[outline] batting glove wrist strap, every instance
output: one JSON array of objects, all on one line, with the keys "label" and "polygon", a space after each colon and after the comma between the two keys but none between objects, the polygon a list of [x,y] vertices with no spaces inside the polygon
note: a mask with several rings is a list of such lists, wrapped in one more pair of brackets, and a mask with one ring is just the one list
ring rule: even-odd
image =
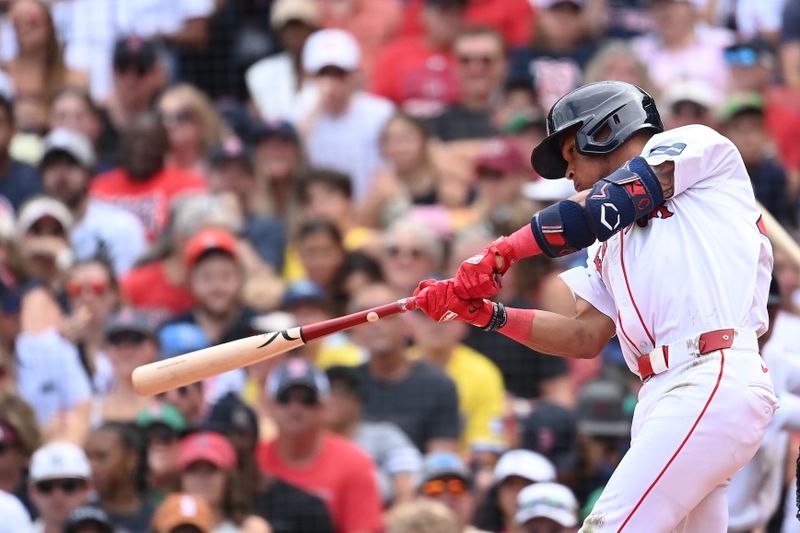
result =
[{"label": "batting glove wrist strap", "polygon": [[487,325],[481,329],[485,331],[494,331],[506,325],[508,318],[506,308],[502,303],[496,302],[492,302],[492,315]]}]

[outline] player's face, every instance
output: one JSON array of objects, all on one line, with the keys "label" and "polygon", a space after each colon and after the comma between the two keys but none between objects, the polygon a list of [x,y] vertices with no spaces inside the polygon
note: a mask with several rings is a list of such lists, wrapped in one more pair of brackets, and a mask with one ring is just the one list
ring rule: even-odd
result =
[{"label": "player's face", "polygon": [[601,156],[592,156],[581,154],[578,150],[576,144],[575,133],[565,135],[562,139],[562,156],[567,163],[567,167],[565,177],[571,180],[577,192],[590,189],[601,178],[610,174],[612,170],[609,160],[605,157]]}]

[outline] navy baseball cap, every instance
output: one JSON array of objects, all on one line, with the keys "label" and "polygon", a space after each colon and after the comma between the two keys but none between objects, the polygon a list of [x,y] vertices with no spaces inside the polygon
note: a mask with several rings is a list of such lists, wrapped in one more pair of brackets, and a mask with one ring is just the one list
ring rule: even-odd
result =
[{"label": "navy baseball cap", "polygon": [[249,151],[242,141],[237,137],[230,137],[221,144],[213,149],[209,155],[209,161],[212,167],[217,167],[229,161],[243,161],[248,167],[252,166]]},{"label": "navy baseball cap", "polygon": [[327,396],[330,389],[329,383],[326,375],[314,366],[315,365],[302,357],[291,357],[283,364],[273,369],[270,373],[267,380],[266,389],[271,398],[276,398],[291,387],[300,386],[306,387],[321,396]]},{"label": "navy baseball cap", "polygon": [[105,333],[107,339],[122,333],[139,333],[158,341],[156,334],[156,327],[153,320],[144,311],[131,307],[125,307],[113,315],[106,325]]},{"label": "navy baseball cap", "polygon": [[282,299],[281,306],[284,310],[300,303],[324,303],[326,300],[326,295],[323,289],[316,283],[307,279],[301,279],[290,284],[286,289]]},{"label": "navy baseball cap", "polygon": [[257,415],[237,394],[233,392],[230,392],[219,399],[213,406],[206,422],[203,426],[206,429],[214,430],[226,434],[238,432],[248,433],[254,436],[259,436],[259,427]]},{"label": "navy baseball cap", "polygon": [[296,144],[299,143],[299,137],[295,128],[288,121],[282,120],[269,120],[267,121],[262,121],[254,125],[251,130],[252,139],[251,140],[252,144],[256,144],[268,138],[277,137],[287,140]]},{"label": "navy baseball cap", "polygon": [[139,36],[132,35],[123,37],[117,40],[114,47],[113,56],[113,65],[115,70],[124,71],[131,67],[135,67],[140,74],[147,72],[156,64],[158,53],[157,46],[153,40],[146,39]]},{"label": "navy baseball cap", "polygon": [[80,530],[84,526],[91,524],[97,526],[102,533],[113,533],[113,528],[109,517],[102,509],[92,506],[82,506],[74,509],[69,515],[64,525],[64,533],[74,533]]}]

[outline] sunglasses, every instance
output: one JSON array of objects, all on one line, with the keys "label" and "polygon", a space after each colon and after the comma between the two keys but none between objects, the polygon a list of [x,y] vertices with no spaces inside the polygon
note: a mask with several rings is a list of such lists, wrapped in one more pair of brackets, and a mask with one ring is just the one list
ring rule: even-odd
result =
[{"label": "sunglasses", "polygon": [[135,345],[139,345],[145,342],[148,338],[145,334],[137,332],[122,332],[111,335],[108,339],[108,344],[117,347],[128,344]]},{"label": "sunglasses", "polygon": [[183,108],[173,113],[161,113],[161,119],[164,124],[185,124],[193,121],[195,117],[195,114],[192,110]]},{"label": "sunglasses", "polygon": [[294,387],[280,392],[276,398],[276,402],[281,405],[288,405],[294,402],[296,402],[306,407],[312,407],[317,405],[319,400],[318,395],[315,391],[304,387]]},{"label": "sunglasses", "polygon": [[506,174],[498,170],[486,167],[482,167],[478,169],[477,176],[479,180],[490,182],[496,182],[503,181],[506,176]]},{"label": "sunglasses", "polygon": [[12,449],[12,446],[5,442],[0,442],[0,456],[4,455],[7,452]]},{"label": "sunglasses", "polygon": [[462,495],[468,492],[468,488],[466,483],[464,480],[457,478],[451,478],[449,479],[436,479],[426,482],[421,489],[423,495],[433,497],[440,496],[446,492],[457,496]]},{"label": "sunglasses", "polygon": [[732,66],[742,66],[747,67],[754,66],[758,61],[758,53],[755,49],[749,48],[737,48],[724,51],[724,58],[725,62]]},{"label": "sunglasses", "polygon": [[105,294],[109,290],[109,285],[107,282],[98,280],[80,283],[76,280],[72,280],[67,283],[66,291],[69,296],[74,298],[82,295],[88,293],[98,296]]},{"label": "sunglasses", "polygon": [[45,480],[34,483],[37,493],[48,495],[58,488],[66,494],[73,494],[86,488],[86,481],[79,479],[63,479],[61,480]]},{"label": "sunglasses", "polygon": [[459,64],[463,66],[467,66],[473,63],[477,63],[485,67],[489,66],[496,60],[496,56],[486,55],[468,55],[459,55],[457,58]]},{"label": "sunglasses", "polygon": [[336,79],[342,79],[346,78],[349,74],[349,72],[345,70],[338,67],[332,66],[327,66],[320,69],[317,73],[317,77],[328,77]]},{"label": "sunglasses", "polygon": [[134,62],[121,62],[114,65],[114,69],[117,73],[124,74],[128,73],[132,71],[139,77],[143,77],[150,69],[144,65],[140,63]]},{"label": "sunglasses", "polygon": [[425,251],[421,249],[417,248],[404,248],[394,245],[386,246],[385,250],[389,258],[399,258],[402,255],[409,257],[415,260],[421,259],[427,255]]}]

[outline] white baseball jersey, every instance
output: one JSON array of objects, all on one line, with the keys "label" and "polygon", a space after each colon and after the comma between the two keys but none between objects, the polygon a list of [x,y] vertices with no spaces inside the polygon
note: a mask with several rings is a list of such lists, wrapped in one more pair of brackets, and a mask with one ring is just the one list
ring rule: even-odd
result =
[{"label": "white baseball jersey", "polygon": [[764,334],[768,324],[766,301],[773,263],[770,243],[764,234],[749,177],[739,153],[729,140],[708,127],[691,125],[654,135],[640,154],[653,166],[671,160],[675,163],[674,196],[652,213],[644,226],[634,223],[602,243],[596,242],[589,248],[587,265],[569,270],[561,275],[574,294],[587,301],[615,322],[618,337],[629,369],[638,374],[637,358],[658,346],[693,337],[704,332],[726,328],[745,328]]}]

